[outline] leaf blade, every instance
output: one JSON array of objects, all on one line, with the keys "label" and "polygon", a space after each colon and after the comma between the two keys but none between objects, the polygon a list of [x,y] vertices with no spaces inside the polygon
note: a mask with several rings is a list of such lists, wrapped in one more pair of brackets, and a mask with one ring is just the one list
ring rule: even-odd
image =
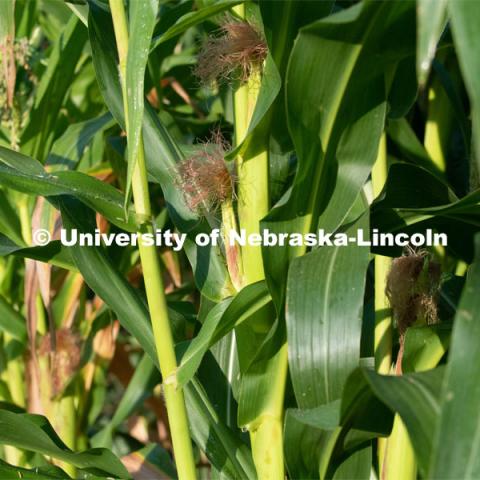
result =
[{"label": "leaf blade", "polygon": [[154,29],[159,4],[158,0],[137,0],[130,3],[130,38],[129,36],[125,78],[126,106],[127,115],[128,159],[127,176],[125,198],[125,208],[127,208],[130,196],[131,183],[139,149],[144,147],[141,143],[141,135],[144,111],[144,93],[145,71],[148,59],[150,43]]},{"label": "leaf blade", "polygon": [[480,236],[476,236],[476,255],[475,260],[469,271],[467,280],[455,318],[450,351],[444,379],[441,399],[439,423],[434,438],[434,444],[429,473],[430,477],[453,478],[474,478],[480,476],[480,462],[478,454],[480,447],[480,416],[477,406],[480,399],[478,365],[480,361],[480,353],[477,342],[480,331],[480,298],[477,291],[480,278]]}]

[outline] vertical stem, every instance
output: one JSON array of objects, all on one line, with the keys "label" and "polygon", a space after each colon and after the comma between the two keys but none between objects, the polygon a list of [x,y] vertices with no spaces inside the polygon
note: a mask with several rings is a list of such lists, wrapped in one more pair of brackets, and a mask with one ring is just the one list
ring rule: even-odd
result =
[{"label": "vertical stem", "polygon": [[[284,395],[288,365],[288,351],[286,342],[276,354],[276,365],[272,372],[267,398],[262,399],[262,411],[249,427],[254,461],[259,479],[284,479],[283,436],[283,413]],[[260,232],[260,221],[269,212],[268,155],[268,149],[253,154],[247,149],[237,159],[238,191],[238,212],[240,228],[244,230],[247,235]],[[246,137],[250,121],[256,104],[261,78],[259,73],[251,76],[247,82],[238,86],[234,93],[235,136],[237,145]],[[242,254],[244,281],[246,285],[265,279],[261,246],[252,246],[248,244],[242,247]],[[234,11],[242,18],[246,18],[245,4],[234,6]],[[269,323],[270,319],[258,318],[258,322]]]},{"label": "vertical stem", "polygon": [[[383,463],[381,467],[381,480],[385,479],[392,480],[415,480],[417,477],[417,467],[415,453],[410,440],[409,434],[399,415],[395,415],[392,431],[386,443],[385,448]],[[445,353],[445,349],[443,347],[430,350],[428,356],[421,356],[417,358],[415,364],[413,365],[414,371],[418,372],[430,370],[436,367]]]},{"label": "vertical stem", "polygon": [[[75,451],[77,446],[77,436],[75,398],[73,395],[67,393],[59,399],[52,402],[49,421],[56,427],[55,429],[64,443],[72,450]],[[71,478],[76,478],[77,470],[75,466],[67,462],[59,460],[55,460],[54,463],[66,471]]]},{"label": "vertical stem", "polygon": [[375,365],[378,372],[387,375],[390,371],[392,363],[392,325],[391,314],[387,296],[385,292],[386,280],[391,264],[391,258],[379,255],[375,255],[374,265],[375,279],[375,332],[374,336],[375,346]]},{"label": "vertical stem", "polygon": [[394,418],[394,422],[391,434],[387,441],[384,454],[384,462],[381,469],[381,480],[415,480],[417,477],[417,468],[414,451],[406,427],[397,413]]},{"label": "vertical stem", "polygon": [[[238,195],[238,207],[240,228],[245,230],[246,234],[258,233],[260,230],[260,220],[268,214],[268,154],[265,150],[257,155],[244,159],[239,156],[237,163],[237,169],[239,182]],[[261,280],[265,278],[262,255],[261,246],[252,246],[247,243],[242,249],[243,263],[243,267],[247,284],[253,283]]]},{"label": "vertical stem", "polygon": [[[375,275],[375,326],[374,341],[375,363],[376,369],[379,373],[388,374],[390,371],[392,363],[392,321],[388,299],[385,292],[386,284],[386,280],[391,264],[391,258],[377,255],[376,254],[374,263]],[[380,140],[378,155],[372,171],[372,182],[374,198],[378,197],[384,187],[388,172],[387,161],[386,136],[384,132]]]},{"label": "vertical stem", "polygon": [[[406,428],[398,414],[396,414],[392,431],[388,439],[382,438],[378,439],[378,455],[380,475],[381,480],[412,480],[416,478],[417,468],[414,451]],[[375,353],[375,367],[378,372],[386,375],[391,372],[392,360],[392,335],[393,327],[389,303],[385,293],[386,281],[391,264],[391,258],[375,255],[375,331],[374,335]],[[383,132],[380,142],[377,159],[372,172],[372,182],[374,197],[378,197],[386,182],[388,170],[386,136]]]},{"label": "vertical stem", "polygon": [[[238,193],[238,209],[240,228],[245,230],[247,235],[259,232],[260,227],[259,223],[262,218],[267,215],[269,209],[268,180],[268,151],[266,149],[253,155],[247,151],[237,157]],[[235,136],[237,144],[245,138],[257,99],[261,79],[259,73],[253,73],[246,83],[240,84],[234,93]],[[263,263],[261,250],[261,246],[251,246],[247,244],[242,249],[243,267],[245,275],[246,285],[264,279]],[[242,18],[246,17],[245,4],[241,4],[234,7],[234,11]]]},{"label": "vertical stem", "polygon": [[[385,471],[387,472],[386,477],[389,480],[417,479],[415,453],[410,441],[408,431],[398,415],[395,415],[394,424],[391,435],[388,442]],[[423,354],[417,357],[413,365],[413,371],[418,372],[427,371],[433,369],[438,365],[445,353],[447,347],[441,344],[435,347],[431,347]],[[395,439],[392,445],[391,439]]]},{"label": "vertical stem", "polygon": [[[387,276],[391,265],[391,258],[379,255],[375,255],[374,263],[375,285],[375,316],[374,347],[375,367],[378,372],[384,374],[389,374],[392,366],[392,321],[388,299],[385,292]],[[381,192],[386,182],[388,170],[387,160],[386,137],[385,133],[383,133],[380,140],[378,153],[376,161],[372,170],[372,185],[374,198],[377,198]],[[378,438],[378,457],[380,476],[382,477],[387,444],[387,439],[383,438]]]},{"label": "vertical stem", "polygon": [[[177,365],[160,267],[155,246],[147,246],[139,242],[140,258],[143,270],[146,293],[160,368],[163,379],[163,388],[168,415],[172,440],[178,475],[180,479],[196,479],[196,473],[185,405],[183,390],[177,387],[176,380],[176,373]],[[110,0],[110,5],[118,50],[127,135],[128,140],[128,111],[125,79],[128,45],[128,33],[126,15],[122,0]],[[135,210],[139,217],[148,219],[152,217],[143,144],[143,138],[141,137],[132,179],[132,188]],[[139,227],[139,233],[154,233],[152,222],[148,220]]]},{"label": "vertical stem", "polygon": [[288,349],[286,341],[277,353],[275,358],[276,368],[272,369],[272,375],[270,379],[271,385],[267,393],[268,398],[263,400],[263,409],[262,413],[253,424],[250,433],[253,457],[259,480],[283,480],[285,477],[283,451],[283,418],[284,396],[288,366]]},{"label": "vertical stem", "polygon": [[32,245],[31,219],[31,214],[29,206],[29,198],[27,194],[20,194],[17,203],[20,221],[21,229],[22,236],[27,245]]}]

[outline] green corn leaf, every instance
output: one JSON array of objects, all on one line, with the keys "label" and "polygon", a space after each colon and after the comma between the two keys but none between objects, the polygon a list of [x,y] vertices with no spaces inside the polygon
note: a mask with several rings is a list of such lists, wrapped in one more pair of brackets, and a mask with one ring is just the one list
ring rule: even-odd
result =
[{"label": "green corn leaf", "polygon": [[7,445],[11,445],[16,447],[54,457],[98,475],[109,476],[116,478],[128,478],[128,474],[120,461],[109,451],[105,449],[94,449],[81,452],[73,452],[67,448],[56,434],[47,419],[39,415],[12,412],[4,408],[0,408],[0,442]]},{"label": "green corn leaf", "polygon": [[407,329],[405,336],[404,351],[404,355],[402,361],[402,371],[406,373],[417,371],[423,371],[431,368],[432,364],[436,366],[446,352],[450,343],[451,325],[441,325],[421,326],[413,326]]},{"label": "green corn leaf", "polygon": [[476,258],[468,272],[467,279],[455,319],[448,362],[443,383],[439,411],[438,426],[432,441],[433,450],[429,467],[429,478],[477,478],[480,474],[480,461],[477,453],[480,447],[480,417],[477,406],[480,399],[478,384],[480,353],[477,340],[480,330],[480,298],[478,294],[478,286],[480,279],[480,236],[476,235]]},{"label": "green corn leaf", "polygon": [[55,168],[55,170],[60,169],[64,169],[75,170],[81,158],[83,153],[92,140],[95,135],[109,128],[114,124],[111,114],[107,112],[95,118],[82,122],[70,125],[62,135],[54,143],[47,157],[46,164]]},{"label": "green corn leaf", "polygon": [[[348,379],[345,389],[345,399],[335,401],[310,409],[290,409],[286,410],[285,431],[286,459],[289,472],[293,478],[330,478],[338,468],[344,469],[351,463],[344,459],[350,458],[359,448],[370,444],[371,439],[380,436],[387,436],[391,431],[393,419],[393,413],[369,390],[353,389],[355,373]],[[342,419],[342,404],[351,398],[353,402],[347,415],[344,411]],[[299,449],[288,449],[289,444],[299,445]]]},{"label": "green corn leaf", "polygon": [[388,90],[388,101],[389,105],[388,112],[388,119],[402,119],[412,108],[418,96],[418,86],[415,63],[415,58],[412,56],[402,60],[398,63],[392,78],[390,87]]},{"label": "green corn leaf", "polygon": [[[425,474],[431,457],[433,440],[432,435],[438,420],[440,409],[440,392],[444,371],[443,367],[425,372],[408,374],[400,376],[390,375],[380,375],[372,371],[363,368],[355,371],[347,381],[342,399],[341,416],[341,423],[361,421],[361,417],[372,417],[378,415],[378,409],[371,401],[374,396],[392,411],[398,413],[406,426],[415,451],[420,470]],[[363,405],[362,409],[357,409],[359,405]]]},{"label": "green corn leaf", "polygon": [[[287,118],[285,102],[285,74],[294,42],[300,28],[327,15],[331,11],[333,2],[327,0],[320,2],[298,2],[294,0],[271,0],[267,3],[260,2],[261,15],[265,34],[269,49],[269,56],[266,61],[264,77],[270,76],[266,73],[269,68],[270,55],[276,65],[281,82],[281,89],[269,113],[271,144],[276,144],[282,153],[291,152],[292,148],[291,141],[287,126]],[[270,151],[270,191],[275,181],[274,170],[279,168],[278,161],[274,160],[273,150],[271,146]],[[257,142],[264,142],[266,141],[260,134]],[[261,134],[263,129],[259,128]],[[254,145],[251,146],[254,152]]]},{"label": "green corn leaf", "polygon": [[245,286],[233,299],[229,298],[218,304],[210,311],[199,333],[191,343],[183,356],[177,372],[177,378],[180,385],[183,385],[189,381],[195,373],[206,351],[234,328],[238,326],[268,304],[271,300],[264,281]]},{"label": "green corn leaf", "polygon": [[[384,81],[385,70],[391,63],[392,39],[389,35],[390,29],[400,31],[407,36],[414,26],[414,12],[410,3],[397,3],[387,6],[381,2],[372,2],[353,6],[302,28],[293,48],[288,67],[286,94],[288,122],[298,159],[297,173],[292,187],[262,223],[263,227],[275,232],[310,232],[320,227],[332,232],[342,223],[355,201],[369,174],[377,155],[378,144],[384,123],[386,104]],[[305,252],[301,247],[265,248],[263,252],[267,272],[267,278],[275,303],[279,306],[284,295],[283,279],[290,259]],[[395,57],[399,62],[414,47],[406,40],[405,50],[395,52]],[[376,49],[381,44],[381,49],[372,61],[371,49]]]},{"label": "green corn leaf", "polygon": [[[359,364],[362,311],[366,270],[369,262],[369,252],[367,248],[353,245],[334,247],[323,247],[293,261],[290,268],[287,287],[286,310],[287,333],[289,349],[290,372],[297,402],[301,408],[312,408],[335,400],[341,397],[345,380]],[[362,220],[352,226],[346,233],[350,236],[358,227],[368,231],[368,222]]]},{"label": "green corn leaf", "polygon": [[[17,14],[20,13],[17,18],[16,27],[17,37],[29,37],[31,34],[35,24],[35,17],[36,1],[16,0]],[[22,10],[19,12],[20,8]]]},{"label": "green corn leaf", "polygon": [[433,69],[450,102],[450,105],[453,110],[455,119],[461,130],[464,142],[464,148],[468,156],[471,149],[471,127],[467,112],[465,112],[463,105],[462,85],[456,69],[450,73],[446,67],[435,59],[433,62]]},{"label": "green corn leaf", "polygon": [[26,247],[23,243],[19,245],[15,243],[7,237],[1,234],[0,235],[0,256],[16,255],[22,258],[28,258],[48,263],[72,271],[77,271],[76,267],[71,258],[69,247],[63,247],[59,241],[53,241],[43,247]]},{"label": "green corn leaf", "polygon": [[14,14],[15,6],[15,0],[8,0],[3,3],[4,9],[1,16],[0,21],[0,43],[4,43],[8,36],[12,40],[15,33],[15,18]]},{"label": "green corn leaf", "polygon": [[128,147],[128,162],[125,198],[125,209],[127,209],[130,199],[130,192],[132,177],[136,162],[139,149],[144,147],[140,146],[144,109],[144,85],[145,71],[148,59],[149,49],[159,5],[158,0],[138,0],[130,3],[130,11],[128,52],[127,56],[125,86],[128,116],[127,125]]},{"label": "green corn leaf", "polygon": [[201,8],[197,11],[193,12],[189,12],[180,17],[175,23],[162,33],[154,37],[151,49],[153,50],[163,43],[181,34],[190,28],[204,21],[209,19],[213,16],[221,13],[232,8],[234,6],[242,2],[239,0],[219,0],[211,4]]},{"label": "green corn leaf", "polygon": [[17,213],[13,207],[8,196],[4,190],[0,190],[0,232],[5,235],[18,244],[23,244],[24,242],[21,230],[20,220],[19,219]]},{"label": "green corn leaf", "polygon": [[425,85],[436,50],[437,44],[446,24],[446,12],[448,0],[419,0],[417,3],[417,74],[420,85]]},{"label": "green corn leaf", "polygon": [[328,450],[330,444],[335,438],[333,430],[320,429],[314,428],[298,420],[287,411],[284,430],[285,456],[288,471],[291,478],[306,478],[313,479],[320,478],[320,457]]},{"label": "green corn leaf", "polygon": [[[473,191],[459,200],[447,184],[423,168],[405,163],[399,163],[391,165],[383,195],[372,205],[372,226],[382,232],[405,232],[410,233],[421,232],[428,228],[447,235],[448,246],[458,257],[471,261],[473,254],[473,237],[480,227],[480,215],[478,206],[480,201],[480,190]],[[396,254],[401,254],[401,249],[397,247],[393,249],[386,247],[377,249],[379,253],[392,251]]]},{"label": "green corn leaf", "polygon": [[[57,479],[64,480],[70,478],[61,468],[52,466],[32,469],[27,469],[11,465],[0,459],[0,474],[2,479],[7,480],[15,480],[22,478],[36,480],[48,480]],[[86,480],[93,477],[86,473],[85,474]]]},{"label": "green corn leaf", "polygon": [[409,161],[428,170],[439,179],[443,181],[444,179],[444,175],[433,162],[422,143],[420,142],[412,128],[405,118],[401,118],[399,119],[393,119],[389,121],[386,130],[390,138],[399,148],[401,152],[401,158]]},{"label": "green corn leaf", "polygon": [[[237,332],[237,336],[241,337],[241,344],[244,350],[239,352],[239,362],[242,375],[239,396],[238,424],[250,431],[255,431],[259,424],[263,421],[262,414],[268,414],[274,409],[282,390],[282,384],[285,380],[287,367],[285,360],[287,348],[285,337],[285,327],[284,322],[277,318],[270,329],[265,333],[260,331],[257,335],[242,330],[241,325]],[[272,389],[271,385],[276,385],[276,389]],[[272,319],[273,314],[267,311]]]},{"label": "green corn leaf", "polygon": [[[199,374],[205,373],[201,378],[207,389],[209,385],[213,392],[218,392],[221,402],[217,411],[225,424],[231,428],[237,426],[237,421],[238,403],[237,403],[240,380],[240,375],[235,332],[233,331],[225,336],[214,345],[206,355],[200,367]],[[220,371],[224,382],[223,392],[215,384],[215,378],[212,378],[208,384],[206,377],[210,375],[210,366],[215,362]],[[211,355],[212,361],[206,361]]]},{"label": "green corn leaf", "polygon": [[4,297],[0,295],[0,324],[1,328],[17,339],[23,343],[27,337],[26,322],[22,315],[11,306]]},{"label": "green corn leaf", "polygon": [[[298,423],[321,430],[332,431],[342,426],[348,429],[353,428],[359,431],[367,432],[371,434],[383,436],[388,435],[392,426],[392,415],[385,406],[377,400],[372,401],[377,403],[374,405],[361,400],[360,396],[356,399],[355,410],[355,417],[341,419],[342,413],[342,400],[340,399],[334,401],[311,409],[288,409],[287,414],[291,419],[295,419]],[[377,416],[367,415],[365,411],[363,415],[358,414],[366,406],[377,409]],[[346,387],[347,393],[350,386],[351,380],[349,379]]]},{"label": "green corn leaf", "polygon": [[[383,206],[388,206],[397,208],[414,209],[418,208],[423,209],[442,207],[458,202],[458,198],[447,184],[422,167],[413,165],[408,163],[395,163],[390,167],[387,181],[382,194],[378,199],[376,203]],[[422,196],[413,197],[412,193],[417,192],[421,185],[427,185],[427,189]],[[402,180],[408,177],[413,180],[408,183]]]},{"label": "green corn leaf", "polygon": [[33,110],[29,114],[28,123],[22,134],[21,139],[22,150],[37,159],[44,160],[45,155],[54,139],[55,125],[66,95],[74,77],[75,69],[86,41],[87,37],[84,25],[73,15],[59,37],[49,57],[48,66],[37,88]]},{"label": "green corn leaf", "polygon": [[88,26],[88,5],[80,3],[76,3],[68,2],[67,5],[85,26]]},{"label": "green corn leaf", "polygon": [[[369,260],[369,250],[364,247],[351,245],[339,247],[322,247],[291,261],[286,292],[286,318],[290,375],[297,403],[301,410],[293,411],[286,425],[286,439],[306,444],[304,452],[289,453],[289,471],[305,477],[326,473],[333,458],[335,445],[339,442],[341,427],[335,417],[335,407],[342,395],[345,383],[354,369],[358,367],[360,360],[360,346],[362,327],[362,311],[366,272]],[[368,232],[368,218],[364,215],[345,232],[350,236],[360,228]]]},{"label": "green corn leaf", "polygon": [[0,179],[4,185],[19,191],[35,195],[39,195],[47,197],[68,194],[73,195],[89,206],[103,215],[114,224],[131,232],[136,231],[136,224],[133,209],[129,213],[129,217],[125,222],[123,212],[123,196],[113,187],[93,177],[79,172],[69,171],[60,171],[53,174],[47,173],[41,164],[34,159],[0,146]]},{"label": "green corn leaf", "polygon": [[472,104],[472,128],[475,136],[473,136],[476,148],[476,169],[480,171],[480,79],[478,72],[480,69],[480,56],[479,52],[480,44],[478,40],[480,33],[480,29],[478,20],[480,17],[480,5],[478,2],[466,0],[448,0],[448,11],[451,22],[455,46],[466,87]]},{"label": "green corn leaf", "polygon": [[367,444],[367,446],[360,447],[350,455],[341,463],[335,471],[333,479],[336,480],[360,480],[370,478],[371,473],[372,457],[373,453],[371,444]]},{"label": "green corn leaf", "polygon": [[[249,480],[256,477],[250,450],[245,443],[234,436],[231,430],[225,426],[220,417],[210,402],[207,393],[198,379],[194,378],[191,382],[184,387],[184,391],[192,436],[200,449],[205,452],[214,467],[228,477]],[[213,442],[215,442],[215,448],[211,448]]]},{"label": "green corn leaf", "polygon": [[287,415],[296,420],[297,422],[320,429],[329,430],[333,430],[340,425],[340,400],[338,399],[324,405],[310,409],[287,409]]}]

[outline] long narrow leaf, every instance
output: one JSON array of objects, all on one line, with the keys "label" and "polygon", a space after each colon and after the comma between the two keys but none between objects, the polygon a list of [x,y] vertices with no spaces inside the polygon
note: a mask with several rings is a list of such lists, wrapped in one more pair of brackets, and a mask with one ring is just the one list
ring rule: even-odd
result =
[{"label": "long narrow leaf", "polygon": [[440,419],[433,442],[434,447],[429,470],[429,478],[476,478],[480,476],[480,414],[478,408],[480,400],[480,376],[478,366],[480,362],[480,350],[478,344],[478,338],[480,334],[480,297],[477,292],[480,279],[480,236],[476,236],[476,258],[468,273],[467,282],[458,308],[453,331],[451,348],[443,385],[440,409]]},{"label": "long narrow leaf", "polygon": [[[352,371],[359,365],[362,310],[366,272],[369,260],[369,251],[366,247],[351,246],[323,247],[293,261],[290,269],[287,288],[286,314],[290,367],[293,385],[298,405],[302,408],[312,408],[335,400],[341,397],[344,383]],[[358,228],[366,229],[368,222],[361,221],[346,232],[354,232]]]},{"label": "long narrow leaf", "polygon": [[125,206],[128,206],[132,177],[139,148],[144,148],[140,144],[144,110],[144,87],[145,71],[148,59],[149,49],[158,10],[158,0],[137,0],[130,3],[130,19],[129,23],[130,27],[125,82],[128,117],[127,125],[128,147],[128,159],[127,178],[125,198]]},{"label": "long narrow leaf", "polygon": [[[137,340],[144,351],[158,368],[158,363],[152,329],[145,303],[138,294],[121,275],[102,249],[94,247],[80,247],[72,250],[73,259],[86,282],[118,316],[121,323]],[[197,379],[193,379],[184,389],[194,438],[207,455],[210,460],[220,471],[227,470],[236,478],[247,478],[251,467],[251,457],[245,453],[245,445],[220,421]],[[63,197],[57,201],[61,209],[63,221],[66,228],[76,228],[82,231],[91,231],[93,227],[93,220],[77,200],[67,197]],[[212,440],[218,447],[212,450],[207,447]]]},{"label": "long narrow leaf", "polygon": [[0,409],[0,442],[5,444],[48,455],[76,466],[101,475],[108,474],[115,478],[127,478],[128,474],[120,461],[109,451],[105,449],[94,449],[76,453],[68,449],[56,434],[46,418],[42,416],[11,412],[5,409]]}]

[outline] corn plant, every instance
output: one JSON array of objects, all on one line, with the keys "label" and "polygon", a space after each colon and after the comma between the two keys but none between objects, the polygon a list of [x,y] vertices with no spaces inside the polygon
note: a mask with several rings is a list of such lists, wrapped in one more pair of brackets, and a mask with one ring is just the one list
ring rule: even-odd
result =
[{"label": "corn plant", "polygon": [[[2,0],[0,31],[0,478],[91,478],[370,479],[479,479],[480,323],[480,185],[480,3],[468,0],[363,1],[337,0]],[[421,246],[418,240],[430,234],[449,241]],[[380,237],[406,239],[403,243],[375,242]]]}]

